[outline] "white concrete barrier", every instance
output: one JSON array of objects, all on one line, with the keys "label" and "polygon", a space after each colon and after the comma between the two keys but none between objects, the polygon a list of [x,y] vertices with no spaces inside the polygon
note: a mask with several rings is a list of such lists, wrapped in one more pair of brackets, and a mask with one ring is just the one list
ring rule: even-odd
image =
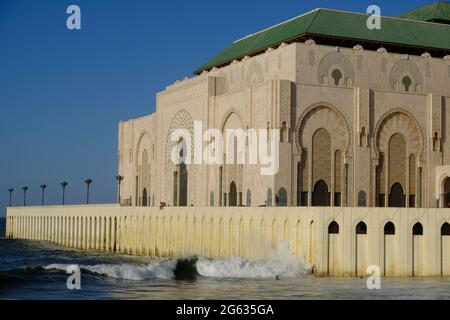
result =
[{"label": "white concrete barrier", "polygon": [[253,259],[262,259],[266,257],[268,246],[274,247],[286,241],[292,254],[303,257],[307,263],[312,264],[316,275],[345,276],[364,276],[369,265],[378,265],[383,276],[433,276],[450,275],[450,209],[378,208],[322,208],[316,207],[252,208],[229,208],[167,207],[163,209],[147,207],[122,207],[115,205],[93,205],[87,206],[22,207],[7,208],[7,237],[12,238],[55,242],[66,246],[86,250],[94,250],[163,257],[182,257],[195,254],[213,258],[226,258],[237,255]]}]

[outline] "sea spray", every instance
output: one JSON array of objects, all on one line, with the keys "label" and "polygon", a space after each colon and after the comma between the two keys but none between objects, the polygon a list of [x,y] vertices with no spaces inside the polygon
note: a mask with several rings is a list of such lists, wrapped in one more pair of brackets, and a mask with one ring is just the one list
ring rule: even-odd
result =
[{"label": "sea spray", "polygon": [[[96,274],[107,276],[112,278],[139,281],[149,279],[170,279],[174,278],[174,272],[176,265],[176,260],[164,260],[152,262],[147,265],[121,264],[110,264],[88,265],[80,265],[80,269],[86,271]],[[52,264],[44,267],[46,269],[56,269],[66,271],[69,264]]]},{"label": "sea spray", "polygon": [[[109,264],[87,265],[80,265],[80,269],[92,273],[118,279],[132,280],[136,281],[158,279],[195,280],[198,276],[212,278],[251,278],[249,279],[284,277],[295,277],[304,275],[310,272],[311,268],[300,258],[293,255],[290,251],[287,243],[281,243],[275,249],[267,248],[265,253],[266,258],[261,260],[250,260],[242,257],[232,256],[226,260],[203,258],[205,257],[188,257],[177,260],[173,259],[153,261],[146,265],[138,264]],[[51,264],[44,267],[47,270],[54,269],[66,271],[69,264]]]},{"label": "sea spray", "polygon": [[295,256],[290,252],[287,243],[281,243],[274,249],[267,248],[266,253],[266,258],[262,260],[256,261],[251,260],[240,257],[234,256],[227,260],[216,260],[204,258],[199,258],[197,262],[197,269],[200,275],[205,277],[222,278],[275,278],[276,276],[283,277],[296,277],[310,273],[311,267],[304,263],[303,259]]}]

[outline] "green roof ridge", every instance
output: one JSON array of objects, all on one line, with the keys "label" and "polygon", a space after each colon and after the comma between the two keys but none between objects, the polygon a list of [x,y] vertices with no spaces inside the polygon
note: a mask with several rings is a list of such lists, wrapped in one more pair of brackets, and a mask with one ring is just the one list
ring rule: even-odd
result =
[{"label": "green roof ridge", "polygon": [[[425,8],[422,7],[396,17],[382,16],[382,30],[370,30],[365,27],[367,17],[371,14],[322,8],[318,8],[270,27],[236,40],[219,54],[194,72],[199,74],[204,70],[208,70],[216,66],[224,65],[248,55],[253,55],[270,47],[303,36],[321,35],[338,38],[349,39],[414,47],[418,48],[442,50],[450,50],[450,24],[432,22],[411,17],[411,12]],[[432,5],[437,12],[437,5],[441,3],[448,5],[450,15],[450,2],[437,2],[424,7],[429,9]],[[400,17],[409,15],[409,18]],[[428,36],[433,33],[433,37]]]}]

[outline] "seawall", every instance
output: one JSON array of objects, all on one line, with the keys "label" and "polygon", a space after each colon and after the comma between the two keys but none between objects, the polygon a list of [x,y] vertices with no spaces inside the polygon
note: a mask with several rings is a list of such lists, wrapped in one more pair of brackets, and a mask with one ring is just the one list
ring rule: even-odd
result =
[{"label": "seawall", "polygon": [[264,259],[267,245],[274,247],[282,242],[287,242],[290,250],[294,255],[303,257],[307,263],[313,265],[315,275],[346,276],[364,276],[369,265],[379,265],[382,276],[450,276],[450,209],[378,208],[321,208],[317,207],[231,208],[166,207],[162,210],[151,207],[121,207],[117,205],[91,205],[87,206],[18,207],[7,208],[7,237],[17,239],[43,240],[85,250],[96,250],[162,257],[182,257],[195,254],[207,257],[227,259],[231,254],[253,259]]}]

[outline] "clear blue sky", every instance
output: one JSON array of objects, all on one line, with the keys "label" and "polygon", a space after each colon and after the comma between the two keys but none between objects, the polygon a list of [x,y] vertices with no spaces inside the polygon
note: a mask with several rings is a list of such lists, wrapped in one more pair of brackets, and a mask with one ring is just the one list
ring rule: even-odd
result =
[{"label": "clear blue sky", "polygon": [[[67,199],[68,203],[80,203],[85,201],[84,177],[94,178],[91,196],[93,202],[106,203],[116,200],[117,148],[117,129],[119,121],[148,114],[155,110],[155,93],[176,80],[192,75],[192,71],[236,39],[318,7],[364,12],[369,4],[379,4],[383,15],[394,15],[431,2],[425,0],[397,1],[298,1],[291,0],[225,1],[201,0],[181,1],[107,0],[0,0],[0,216],[4,215],[9,196],[7,190],[10,186],[16,188],[12,203],[21,204],[23,200],[21,186],[29,185],[28,200],[29,205],[40,203],[40,184],[47,183],[47,202],[52,204],[61,202],[60,180],[68,180]],[[69,31],[66,27],[66,8],[71,4],[80,5],[82,13],[82,31]]]}]

